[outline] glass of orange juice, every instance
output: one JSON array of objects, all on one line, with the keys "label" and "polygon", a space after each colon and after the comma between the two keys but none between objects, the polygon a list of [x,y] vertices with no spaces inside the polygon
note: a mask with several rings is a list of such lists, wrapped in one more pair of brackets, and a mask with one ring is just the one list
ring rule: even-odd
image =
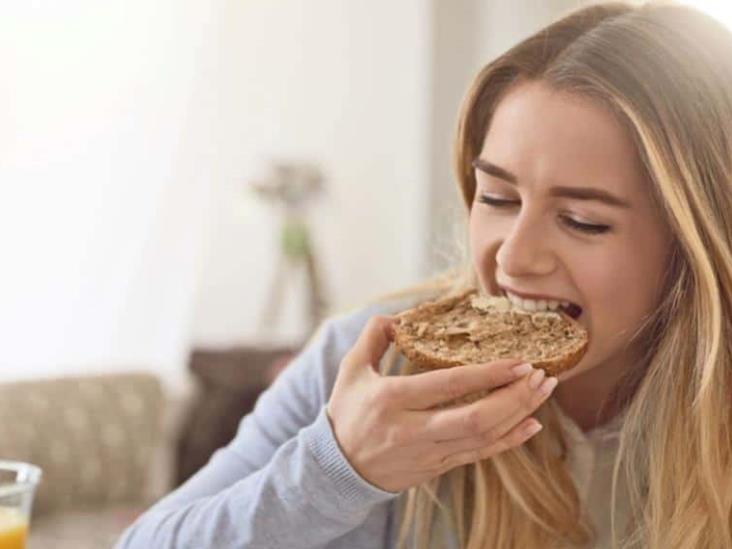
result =
[{"label": "glass of orange juice", "polygon": [[41,469],[31,464],[13,461],[0,461],[0,549],[25,549],[34,494],[41,477]]}]

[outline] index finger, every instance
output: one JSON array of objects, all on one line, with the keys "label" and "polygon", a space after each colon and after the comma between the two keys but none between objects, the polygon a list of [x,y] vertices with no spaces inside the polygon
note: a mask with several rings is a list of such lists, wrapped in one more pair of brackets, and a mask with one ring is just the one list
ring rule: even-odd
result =
[{"label": "index finger", "polygon": [[517,372],[513,369],[524,362],[519,358],[507,358],[480,364],[476,364],[446,368],[411,375],[392,378],[396,391],[400,396],[405,407],[410,410],[425,410],[442,403],[448,402],[469,394],[483,390],[497,388],[513,381],[531,371],[530,365]]}]

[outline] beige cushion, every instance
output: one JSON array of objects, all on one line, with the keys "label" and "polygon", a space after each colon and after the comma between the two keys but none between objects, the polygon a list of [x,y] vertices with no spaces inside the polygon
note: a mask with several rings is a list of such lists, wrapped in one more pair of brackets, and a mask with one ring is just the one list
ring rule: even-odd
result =
[{"label": "beige cushion", "polygon": [[27,461],[43,468],[43,479],[34,503],[35,514],[62,510],[80,506],[104,506],[121,502],[146,501],[147,488],[154,447],[161,437],[162,391],[158,380],[154,375],[132,373],[0,384],[0,458]]}]

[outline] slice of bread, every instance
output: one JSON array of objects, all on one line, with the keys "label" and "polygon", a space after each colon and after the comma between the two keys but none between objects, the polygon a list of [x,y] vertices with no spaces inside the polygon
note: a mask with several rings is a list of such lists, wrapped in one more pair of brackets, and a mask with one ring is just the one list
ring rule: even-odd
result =
[{"label": "slice of bread", "polygon": [[474,289],[458,295],[419,305],[396,315],[394,345],[420,370],[425,370],[488,362],[502,358],[520,358],[538,368],[544,369],[547,375],[556,375],[575,366],[586,352],[589,342],[586,329],[564,312],[526,312],[515,308],[508,298],[483,295]]}]

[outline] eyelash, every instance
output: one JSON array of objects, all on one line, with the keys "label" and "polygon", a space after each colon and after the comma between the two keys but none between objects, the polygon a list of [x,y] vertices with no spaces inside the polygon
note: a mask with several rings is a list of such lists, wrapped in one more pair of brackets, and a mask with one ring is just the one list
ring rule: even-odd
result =
[{"label": "eyelash", "polygon": [[[564,223],[568,226],[572,228],[588,234],[602,234],[607,232],[611,228],[606,225],[596,225],[580,223],[570,217],[562,216]],[[503,200],[492,198],[484,194],[479,196],[479,201],[493,207],[506,207],[515,204],[515,201]]]}]

